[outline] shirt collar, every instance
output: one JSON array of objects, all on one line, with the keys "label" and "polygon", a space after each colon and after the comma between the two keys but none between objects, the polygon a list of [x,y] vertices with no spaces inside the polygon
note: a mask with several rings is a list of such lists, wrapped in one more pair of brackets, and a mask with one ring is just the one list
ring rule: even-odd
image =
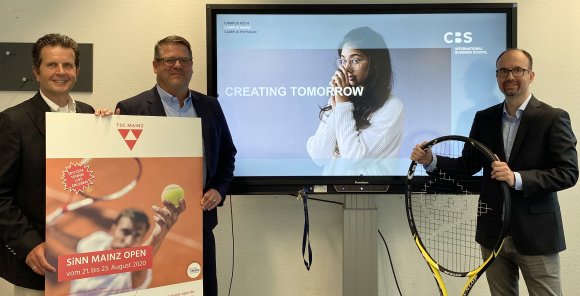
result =
[{"label": "shirt collar", "polygon": [[[530,94],[526,100],[519,106],[517,111],[516,112],[516,119],[519,119],[523,113],[532,96],[532,94]],[[504,101],[503,108],[503,112],[504,116],[509,116],[506,109],[505,103]]]},{"label": "shirt collar", "polygon": [[[156,87],[160,95],[161,100],[167,103],[171,104],[172,102],[176,102],[178,101],[177,97],[175,97],[170,94],[163,89],[158,85],[156,85]],[[188,96],[185,100],[185,102],[191,100],[191,92],[189,92]]]},{"label": "shirt collar", "polygon": [[54,112],[76,112],[76,103],[75,101],[69,93],[69,97],[67,105],[62,107],[59,106],[51,100],[45,95],[43,94],[42,90],[40,90],[40,94],[43,99],[47,104],[53,113]]}]

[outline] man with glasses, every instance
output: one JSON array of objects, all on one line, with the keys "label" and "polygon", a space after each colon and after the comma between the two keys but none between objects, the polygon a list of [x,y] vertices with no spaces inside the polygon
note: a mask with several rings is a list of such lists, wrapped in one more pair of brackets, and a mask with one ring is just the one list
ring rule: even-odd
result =
[{"label": "man with glasses", "polygon": [[[531,94],[530,85],[534,80],[535,74],[532,69],[533,59],[529,53],[520,49],[509,49],[500,54],[496,62],[496,75],[498,86],[505,98],[504,102],[476,113],[469,136],[481,142],[492,150],[501,159],[492,163],[491,174],[484,174],[483,178],[504,181],[511,187],[512,208],[511,213],[511,228],[498,257],[486,272],[487,279],[492,295],[518,295],[519,270],[523,274],[529,295],[562,295],[560,272],[559,253],[566,248],[561,215],[557,196],[557,192],[574,186],[578,178],[578,166],[575,135],[572,131],[570,117],[566,111],[553,107],[538,100]],[[428,150],[422,150],[418,144],[411,153],[411,159],[428,166],[428,170],[448,167],[455,159],[439,159]],[[486,235],[486,230],[478,225],[476,240],[482,244],[482,255],[487,258],[494,246],[486,244],[480,239]]]},{"label": "man with glasses", "polygon": [[[200,117],[202,122],[202,132],[204,155],[204,193],[201,199],[201,205],[203,212],[203,283],[204,295],[217,295],[218,288],[217,284],[215,238],[212,231],[217,224],[217,212],[216,207],[223,204],[229,185],[233,177],[236,150],[224,115],[218,100],[189,89],[189,83],[192,77],[192,53],[190,44],[187,40],[179,36],[169,36],[157,42],[154,51],[153,69],[157,77],[157,85],[151,89],[118,103],[116,107],[117,113],[126,115],[165,116],[190,117]],[[176,136],[186,132],[176,125],[174,132]]]}]

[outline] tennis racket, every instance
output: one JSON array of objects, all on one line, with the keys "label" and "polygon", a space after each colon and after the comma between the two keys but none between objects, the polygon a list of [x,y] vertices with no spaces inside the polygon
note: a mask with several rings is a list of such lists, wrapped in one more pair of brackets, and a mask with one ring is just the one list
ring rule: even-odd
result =
[{"label": "tennis racket", "polygon": [[[468,295],[473,286],[498,255],[509,227],[510,217],[510,198],[507,183],[484,178],[482,168],[491,170],[491,163],[498,159],[489,149],[479,142],[469,138],[460,136],[445,136],[434,139],[423,145],[423,149],[431,149],[432,153],[437,156],[437,168],[432,172],[427,173],[422,166],[414,161],[410,165],[406,182],[406,192],[405,197],[408,222],[415,242],[433,274],[441,295],[448,296],[449,294],[441,273],[454,277],[467,278],[460,295]],[[486,259],[482,256],[480,243],[493,251]]]},{"label": "tennis racket", "polygon": [[117,200],[135,188],[141,177],[142,171],[142,164],[139,158],[84,158],[77,165],[84,167],[91,175],[90,185],[83,191],[79,191],[73,195],[73,198],[57,208],[47,215],[46,220],[47,226],[49,226],[66,213],[88,206],[96,202]]}]

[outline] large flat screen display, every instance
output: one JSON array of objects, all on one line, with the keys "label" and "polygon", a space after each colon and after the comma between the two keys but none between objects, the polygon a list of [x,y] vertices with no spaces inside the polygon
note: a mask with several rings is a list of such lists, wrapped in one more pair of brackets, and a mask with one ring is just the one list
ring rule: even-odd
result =
[{"label": "large flat screen display", "polygon": [[475,112],[500,102],[502,97],[496,86],[495,63],[497,56],[507,48],[516,47],[516,5],[511,3],[481,4],[285,5],[207,5],[208,53],[208,94],[218,97],[226,117],[237,149],[235,177],[230,193],[291,193],[303,188],[318,192],[400,192],[410,163],[409,156],[413,145],[439,136],[452,134],[467,135]]}]

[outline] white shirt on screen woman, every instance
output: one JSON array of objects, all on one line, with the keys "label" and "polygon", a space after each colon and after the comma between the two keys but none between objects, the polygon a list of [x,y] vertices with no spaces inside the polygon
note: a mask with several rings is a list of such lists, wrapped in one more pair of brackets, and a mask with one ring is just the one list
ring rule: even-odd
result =
[{"label": "white shirt on screen woman", "polygon": [[[307,150],[311,158],[317,163],[328,163],[328,159],[339,158],[354,160],[379,159],[397,157],[402,140],[403,128],[403,105],[401,99],[391,95],[384,105],[373,113],[369,120],[370,126],[365,129],[357,130],[353,114],[354,106],[352,102],[337,103],[332,110],[325,112],[316,132],[307,142]],[[335,146],[338,146],[339,154],[335,153]]]}]

